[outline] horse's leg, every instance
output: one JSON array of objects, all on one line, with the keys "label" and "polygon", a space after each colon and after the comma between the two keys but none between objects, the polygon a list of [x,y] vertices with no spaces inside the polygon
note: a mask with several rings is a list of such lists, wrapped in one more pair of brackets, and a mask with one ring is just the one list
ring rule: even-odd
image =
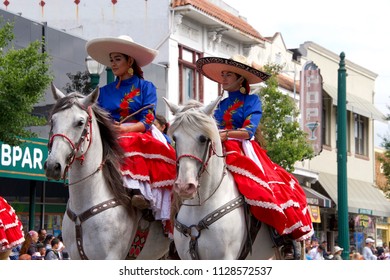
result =
[{"label": "horse's leg", "polygon": [[141,252],[137,258],[137,260],[155,260],[159,259],[163,257],[167,254],[171,240],[165,235],[163,231],[163,227],[161,221],[155,221],[150,224],[149,233],[144,246]]}]

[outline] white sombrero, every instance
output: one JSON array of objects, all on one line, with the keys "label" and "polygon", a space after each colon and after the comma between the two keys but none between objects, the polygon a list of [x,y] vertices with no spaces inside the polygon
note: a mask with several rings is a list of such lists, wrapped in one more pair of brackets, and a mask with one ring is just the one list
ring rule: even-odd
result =
[{"label": "white sombrero", "polygon": [[196,62],[197,68],[203,75],[216,82],[222,83],[222,71],[226,71],[231,72],[238,74],[242,76],[247,80],[249,84],[254,84],[262,82],[267,80],[271,76],[266,73],[256,69],[248,65],[244,56],[236,56],[231,59],[224,58],[218,57],[209,57],[201,58]]},{"label": "white sombrero", "polygon": [[109,67],[111,66],[110,57],[110,53],[116,52],[128,55],[135,59],[139,67],[145,66],[152,62],[157,55],[159,51],[149,48],[145,47],[139,44],[135,43],[131,37],[126,35],[122,35],[118,37],[113,37],[99,38],[93,39],[87,42],[86,46],[86,50],[89,55],[95,60],[104,65]]}]

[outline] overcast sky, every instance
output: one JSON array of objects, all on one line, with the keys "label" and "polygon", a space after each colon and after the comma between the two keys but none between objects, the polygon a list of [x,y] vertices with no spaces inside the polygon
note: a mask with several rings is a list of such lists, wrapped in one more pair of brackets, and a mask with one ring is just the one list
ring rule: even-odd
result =
[{"label": "overcast sky", "polygon": [[[347,59],[377,74],[375,90],[375,106],[385,114],[390,113],[387,108],[390,104],[390,41],[389,37],[390,19],[390,0],[376,0],[368,1],[356,0],[352,1],[334,0],[321,1],[305,0],[271,0],[267,1],[259,0],[223,0],[228,4],[238,10],[242,16],[246,17],[249,23],[264,37],[272,36],[277,32],[281,33],[287,48],[295,48],[305,41],[312,41],[337,54],[344,52]],[[375,145],[379,146],[382,140],[378,135],[384,136],[390,132],[389,125],[375,121]]]}]

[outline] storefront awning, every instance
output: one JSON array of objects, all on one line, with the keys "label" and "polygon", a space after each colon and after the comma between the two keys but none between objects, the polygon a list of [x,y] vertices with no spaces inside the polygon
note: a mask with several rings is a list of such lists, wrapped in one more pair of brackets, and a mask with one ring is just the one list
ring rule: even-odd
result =
[{"label": "storefront awning", "polygon": [[[372,183],[353,179],[348,179],[348,192],[348,211],[351,213],[366,214],[385,217],[390,217],[390,201],[387,200],[380,190],[379,190],[372,185]],[[319,175],[319,182],[324,189],[332,200],[337,204],[337,192],[338,188],[337,179],[337,175],[321,172]]]},{"label": "storefront awning", "polygon": [[[385,122],[384,118],[385,118],[384,114],[376,108],[373,104],[366,100],[351,94],[347,92],[347,97],[346,95],[347,103],[347,110],[366,117],[372,119],[380,121]],[[338,93],[337,88],[325,83],[323,85],[323,90],[331,97],[333,101],[333,105],[337,106]]]},{"label": "storefront awning", "polygon": [[331,199],[317,192],[311,188],[306,187],[302,187],[306,195],[307,201],[307,202],[309,205],[313,205],[321,207],[329,208],[331,207],[332,203]]}]

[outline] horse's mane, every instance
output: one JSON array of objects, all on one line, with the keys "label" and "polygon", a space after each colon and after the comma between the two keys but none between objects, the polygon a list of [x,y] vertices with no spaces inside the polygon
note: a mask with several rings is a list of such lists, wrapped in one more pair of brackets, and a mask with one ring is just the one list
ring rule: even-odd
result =
[{"label": "horse's mane", "polygon": [[180,111],[175,114],[175,119],[170,125],[168,130],[168,134],[172,134],[180,125],[187,131],[188,135],[194,135],[192,131],[201,131],[205,136],[209,138],[213,141],[219,141],[219,135],[215,119],[211,116],[207,115],[200,109],[205,105],[195,100],[192,100],[182,107],[181,107]]},{"label": "horse's mane", "polygon": [[[120,170],[120,165],[123,153],[123,152],[117,140],[118,138],[118,133],[115,129],[111,119],[108,113],[96,104],[91,107],[95,116],[100,132],[103,148],[103,158],[105,162],[102,169],[103,174],[109,188],[113,193],[115,198],[119,200],[119,202],[127,208],[131,203],[131,198],[125,187],[123,185],[122,176]],[[75,105],[83,109],[83,105],[77,100],[86,96],[76,92],[68,95],[63,98],[59,99],[52,109],[52,115]]]}]

